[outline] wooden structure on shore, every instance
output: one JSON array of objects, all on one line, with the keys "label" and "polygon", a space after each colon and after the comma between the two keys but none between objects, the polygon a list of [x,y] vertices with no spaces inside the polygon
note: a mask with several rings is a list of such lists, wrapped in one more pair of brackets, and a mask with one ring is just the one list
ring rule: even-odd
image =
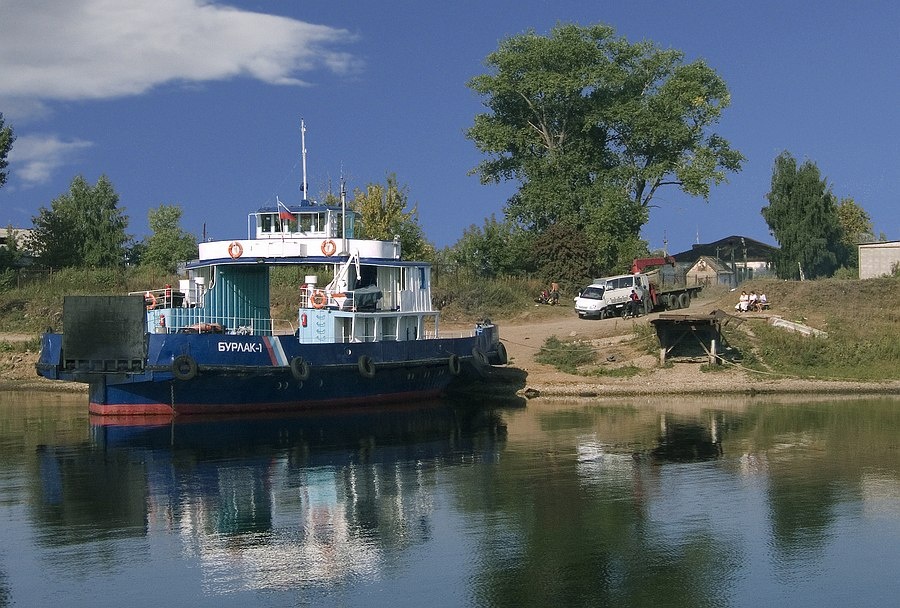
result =
[{"label": "wooden structure on shore", "polygon": [[660,365],[665,364],[667,357],[673,356],[677,347],[692,353],[705,353],[710,365],[721,363],[718,353],[722,341],[721,328],[731,322],[739,325],[743,320],[718,309],[706,314],[665,312],[660,314],[658,318],[651,321],[656,331],[660,346]]}]

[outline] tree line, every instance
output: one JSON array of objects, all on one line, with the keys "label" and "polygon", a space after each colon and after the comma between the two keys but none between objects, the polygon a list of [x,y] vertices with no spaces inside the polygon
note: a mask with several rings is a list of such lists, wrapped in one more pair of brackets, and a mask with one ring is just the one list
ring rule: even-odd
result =
[{"label": "tree line", "polygon": [[[575,285],[591,277],[628,271],[632,259],[650,254],[641,232],[661,191],[672,188],[707,201],[712,187],[726,181],[728,174],[740,171],[745,157],[713,129],[732,100],[725,81],[702,59],[687,63],[682,51],[662,48],[650,41],[631,43],[605,24],[582,26],[562,23],[543,36],[531,31],[505,39],[484,61],[488,71],[471,79],[466,85],[481,97],[486,111],[476,115],[466,134],[485,158],[473,171],[485,184],[512,180],[518,188],[505,203],[501,220],[493,215],[467,229],[453,246],[438,250],[427,239],[418,220],[417,205],[409,206],[409,190],[393,175],[354,191],[350,207],[361,215],[361,238],[392,239],[399,236],[405,254],[487,277],[524,274]],[[138,242],[126,235],[127,221],[111,183],[104,175],[94,186],[77,176],[68,190],[35,216],[31,247],[45,265],[110,266],[125,264],[152,264],[167,268],[196,255],[196,238],[180,229],[181,208],[165,204],[149,212],[152,235]],[[760,210],[780,248],[775,264],[777,275],[787,278],[832,276],[839,268],[855,266],[856,242],[874,237],[870,216],[851,199],[837,201],[815,164],[808,160],[800,165],[786,151],[775,159],[768,205]],[[6,181],[6,156],[15,138],[0,116],[0,187]]]}]

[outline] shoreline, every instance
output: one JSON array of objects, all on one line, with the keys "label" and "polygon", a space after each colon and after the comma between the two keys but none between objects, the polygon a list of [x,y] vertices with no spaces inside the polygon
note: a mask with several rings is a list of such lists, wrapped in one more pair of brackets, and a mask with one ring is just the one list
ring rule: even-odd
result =
[{"label": "shoreline", "polygon": [[[813,379],[778,375],[726,365],[721,369],[703,371],[701,363],[677,360],[660,368],[657,355],[636,349],[631,343],[636,326],[648,324],[658,313],[627,320],[620,319],[590,320],[579,319],[571,308],[539,306],[523,312],[518,318],[499,321],[500,336],[509,356],[508,366],[492,368],[485,381],[478,384],[478,393],[498,396],[548,399],[659,396],[686,396],[802,394],[835,395],[870,394],[900,395],[900,380],[873,381],[849,379]],[[47,380],[37,376],[34,366],[38,358],[38,352],[0,352],[0,390],[19,390],[55,393],[87,393],[87,385]],[[535,361],[536,354],[550,336],[587,342],[605,359],[604,373],[600,375],[569,374]],[[692,310],[701,313],[711,311],[718,302],[700,300]],[[0,334],[0,342],[16,342],[32,338],[21,334]],[[615,376],[615,369],[622,367],[637,368],[631,375]],[[471,325],[444,322],[443,328],[466,329]]]}]

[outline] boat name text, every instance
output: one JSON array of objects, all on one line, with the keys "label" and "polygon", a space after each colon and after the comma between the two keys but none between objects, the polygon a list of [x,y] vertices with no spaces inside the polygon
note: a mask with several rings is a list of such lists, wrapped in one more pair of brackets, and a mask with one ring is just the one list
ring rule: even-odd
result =
[{"label": "boat name text", "polygon": [[226,342],[218,342],[218,352],[238,352],[263,353],[263,345],[258,343]]}]

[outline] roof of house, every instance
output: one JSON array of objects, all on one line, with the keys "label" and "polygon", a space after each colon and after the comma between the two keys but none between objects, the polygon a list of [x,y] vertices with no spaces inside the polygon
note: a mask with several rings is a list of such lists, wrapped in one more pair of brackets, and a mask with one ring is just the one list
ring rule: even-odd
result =
[{"label": "roof of house", "polygon": [[749,261],[771,261],[773,254],[778,251],[777,247],[756,240],[749,237],[733,235],[705,244],[694,244],[690,250],[677,253],[672,256],[679,262],[696,262],[702,255],[723,260],[738,260],[742,262],[745,258]]},{"label": "roof of house", "polygon": [[700,256],[691,266],[689,270],[696,268],[702,262],[718,274],[733,274],[732,269],[719,260],[711,256]]}]

